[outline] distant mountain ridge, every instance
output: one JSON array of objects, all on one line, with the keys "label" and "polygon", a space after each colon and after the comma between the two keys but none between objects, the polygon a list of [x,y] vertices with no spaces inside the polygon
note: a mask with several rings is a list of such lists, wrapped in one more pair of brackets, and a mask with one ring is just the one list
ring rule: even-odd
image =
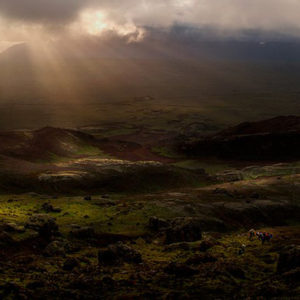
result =
[{"label": "distant mountain ridge", "polygon": [[274,133],[284,133],[292,131],[300,131],[300,117],[296,116],[280,116],[266,120],[255,122],[245,122],[233,127],[224,130],[217,134],[217,136],[222,136],[245,135],[253,134]]},{"label": "distant mountain ridge", "polygon": [[296,116],[280,116],[271,119],[257,122],[249,122],[243,123],[220,132],[211,136],[205,137],[196,141],[188,142],[184,142],[179,146],[180,150],[189,155],[197,157],[212,156],[224,159],[247,160],[259,161],[260,160],[272,161],[293,160],[300,158],[300,117]]}]

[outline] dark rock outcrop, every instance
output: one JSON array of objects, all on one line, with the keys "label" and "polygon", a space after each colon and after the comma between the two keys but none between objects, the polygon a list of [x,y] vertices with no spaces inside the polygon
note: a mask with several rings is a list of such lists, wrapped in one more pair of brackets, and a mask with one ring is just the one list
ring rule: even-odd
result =
[{"label": "dark rock outcrop", "polygon": [[170,227],[166,230],[166,234],[165,243],[169,244],[173,243],[182,242],[192,242],[203,239],[202,238],[202,222],[200,219],[196,218],[175,218],[171,223]]},{"label": "dark rock outcrop", "polygon": [[98,260],[99,264],[106,265],[111,265],[118,264],[123,262],[132,263],[141,263],[142,261],[142,257],[140,253],[136,250],[120,242],[117,243],[109,246],[105,249],[101,250],[99,250],[98,255]]},{"label": "dark rock outcrop", "polygon": [[42,209],[47,213],[52,213],[50,212],[58,213],[62,211],[61,208],[57,207],[52,207],[54,206],[50,203],[48,202],[46,202],[42,205]]},{"label": "dark rock outcrop", "polygon": [[54,241],[53,241],[49,244],[48,244],[44,250],[44,255],[48,257],[59,256],[65,256],[66,252],[66,243],[61,241],[56,240]]},{"label": "dark rock outcrop", "polygon": [[149,220],[149,228],[154,231],[159,231],[163,229],[165,229],[170,226],[170,223],[167,221],[163,219],[155,217],[151,217]]},{"label": "dark rock outcrop", "polygon": [[179,145],[179,150],[187,155],[199,157],[210,156],[215,156],[224,159],[259,160],[275,160],[294,159],[300,157],[300,117],[292,116],[282,116],[258,122],[247,122],[228,129],[211,136],[201,138],[197,141],[187,142],[185,141]]},{"label": "dark rock outcrop", "polygon": [[280,252],[280,254],[277,267],[277,271],[280,273],[286,272],[296,268],[300,266],[300,246],[295,245],[291,245]]},{"label": "dark rock outcrop", "polygon": [[21,233],[25,231],[25,228],[22,226],[20,226],[12,222],[7,222],[9,223],[5,223],[1,226],[4,230],[4,231],[8,232],[12,232]]},{"label": "dark rock outcrop", "polygon": [[95,232],[93,228],[88,226],[86,227],[81,227],[73,229],[70,233],[72,237],[74,237],[80,239],[86,239],[95,237]]},{"label": "dark rock outcrop", "polygon": [[37,214],[30,217],[29,220],[25,225],[26,228],[32,229],[36,231],[40,234],[41,237],[45,238],[49,238],[52,236],[59,235],[59,228],[56,222],[56,219],[47,215],[43,214]]},{"label": "dark rock outcrop", "polygon": [[68,271],[72,271],[75,267],[79,266],[79,262],[76,258],[72,257],[68,257],[70,258],[67,258],[65,262],[64,261],[63,270]]}]

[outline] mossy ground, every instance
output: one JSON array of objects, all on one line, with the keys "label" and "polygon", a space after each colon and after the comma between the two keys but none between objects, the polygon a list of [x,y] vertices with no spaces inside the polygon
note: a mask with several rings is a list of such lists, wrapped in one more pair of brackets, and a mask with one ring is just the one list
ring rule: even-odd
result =
[{"label": "mossy ground", "polygon": [[[29,232],[11,234],[18,246],[8,253],[1,249],[0,286],[13,282],[26,294],[39,296],[49,299],[55,295],[59,300],[62,294],[67,299],[72,297],[92,299],[99,298],[97,290],[92,289],[90,298],[84,292],[81,287],[70,287],[70,282],[77,282],[78,278],[90,280],[95,283],[105,281],[108,276],[113,283],[113,287],[104,291],[106,298],[116,298],[120,296],[150,298],[163,298],[167,296],[195,298],[200,296],[206,298],[224,297],[225,299],[260,295],[262,286],[271,279],[276,283],[277,293],[281,296],[286,293],[297,294],[297,289],[289,291],[289,282],[277,276],[276,269],[280,249],[286,245],[299,243],[300,226],[262,228],[258,230],[272,232],[274,237],[271,243],[261,244],[259,240],[249,241],[247,229],[229,233],[219,233],[207,232],[203,234],[203,240],[213,241],[213,246],[205,252],[199,250],[201,241],[191,243],[175,244],[170,247],[166,246],[160,236],[152,236],[147,225],[150,217],[155,216],[167,219],[185,215],[172,207],[159,206],[153,199],[154,195],[126,195],[122,194],[100,195],[93,195],[91,200],[86,200],[82,197],[53,197],[30,193],[17,195],[0,195],[0,215],[3,223],[12,222],[22,226],[32,214],[43,213],[42,204],[47,202],[63,210],[58,213],[48,213],[56,218],[62,237],[75,243],[79,249],[66,256],[76,258],[80,265],[71,271],[64,271],[63,267],[66,257],[47,257],[42,254],[42,249],[29,247],[26,241],[30,236]],[[71,223],[81,226],[92,226],[98,234],[113,234],[123,236],[127,244],[141,253],[144,262],[139,265],[125,263],[110,267],[99,267],[97,256],[99,244],[88,240],[73,240],[69,235]],[[166,273],[165,268],[172,262],[186,265],[198,271],[194,276],[179,276]],[[215,261],[186,263],[196,255],[207,255],[214,258]],[[237,254],[242,244],[246,245],[245,253],[241,255]],[[32,294],[31,284],[38,286],[36,294]],[[169,197],[175,197],[175,193],[168,193]],[[161,200],[162,195],[157,194],[157,199]],[[41,280],[45,285],[38,287]],[[11,298],[15,297],[12,291]]]}]

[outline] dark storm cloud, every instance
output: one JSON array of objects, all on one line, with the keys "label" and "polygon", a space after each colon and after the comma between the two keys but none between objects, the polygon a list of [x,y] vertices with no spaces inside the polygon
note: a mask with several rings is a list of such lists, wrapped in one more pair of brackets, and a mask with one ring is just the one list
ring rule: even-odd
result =
[{"label": "dark storm cloud", "polygon": [[167,28],[172,28],[174,24],[185,24],[189,26],[200,28],[212,28],[220,35],[232,34],[233,35],[240,31],[255,30],[259,30],[284,33],[294,35],[299,35],[300,31],[300,1],[296,0],[0,0],[0,17],[8,22],[19,21],[25,24],[36,24],[40,26],[49,28],[58,25],[68,26],[74,22],[80,20],[81,13],[87,10],[92,11],[101,10],[106,16],[105,22],[108,20],[111,27],[118,26],[122,26],[129,23],[140,28],[148,27]]},{"label": "dark storm cloud", "polygon": [[34,22],[40,23],[45,22],[56,22],[58,21],[67,22],[76,16],[79,10],[85,6],[85,1],[77,0],[0,0],[0,13],[6,17],[14,20]]}]

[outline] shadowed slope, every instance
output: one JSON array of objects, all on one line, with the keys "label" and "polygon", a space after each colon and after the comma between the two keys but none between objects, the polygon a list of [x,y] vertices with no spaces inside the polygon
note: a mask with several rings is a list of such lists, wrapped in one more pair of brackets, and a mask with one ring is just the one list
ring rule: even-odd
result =
[{"label": "shadowed slope", "polygon": [[256,122],[252,123],[248,122],[228,129],[209,137],[205,137],[195,142],[184,142],[180,146],[182,151],[189,155],[202,157],[205,156],[214,156],[225,159],[234,159],[259,161],[260,160],[272,161],[289,160],[300,158],[300,117],[292,116],[285,117],[279,117],[264,121]]}]

